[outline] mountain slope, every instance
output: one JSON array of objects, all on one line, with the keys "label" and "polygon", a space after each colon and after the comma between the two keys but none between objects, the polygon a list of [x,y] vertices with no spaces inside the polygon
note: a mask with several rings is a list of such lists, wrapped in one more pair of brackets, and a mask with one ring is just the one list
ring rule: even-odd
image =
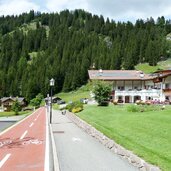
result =
[{"label": "mountain slope", "polygon": [[25,96],[28,100],[32,98],[40,92],[45,96],[49,93],[49,81],[52,76],[55,80],[54,94],[61,91],[71,91],[81,86],[87,82],[88,77],[87,70],[94,64],[96,69],[134,69],[135,64],[147,62],[152,66],[154,66],[164,57],[166,59],[171,56],[171,46],[170,41],[165,38],[171,31],[171,23],[163,18],[165,17],[159,17],[156,22],[151,18],[146,21],[138,20],[134,25],[130,22],[124,23],[107,20],[104,20],[103,16],[99,16],[80,10],[70,11],[66,10],[59,13],[48,14],[31,11],[27,14],[25,13],[18,16],[14,16],[0,17],[0,96]]}]

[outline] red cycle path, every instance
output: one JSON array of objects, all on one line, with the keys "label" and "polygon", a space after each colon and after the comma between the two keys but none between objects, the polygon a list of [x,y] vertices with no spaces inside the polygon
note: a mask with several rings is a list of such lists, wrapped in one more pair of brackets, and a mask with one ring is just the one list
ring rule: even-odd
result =
[{"label": "red cycle path", "polygon": [[31,115],[9,130],[1,135],[0,136],[0,170],[3,171],[44,171],[45,156],[46,136],[46,112],[45,108],[40,108],[35,112]]}]

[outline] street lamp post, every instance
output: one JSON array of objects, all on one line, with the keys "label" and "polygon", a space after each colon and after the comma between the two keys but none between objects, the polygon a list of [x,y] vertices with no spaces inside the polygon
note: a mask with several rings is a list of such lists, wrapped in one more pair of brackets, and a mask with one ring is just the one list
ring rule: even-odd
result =
[{"label": "street lamp post", "polygon": [[50,107],[50,125],[52,122],[52,87],[54,86],[55,82],[56,81],[52,78],[50,81],[51,92],[51,96]]}]

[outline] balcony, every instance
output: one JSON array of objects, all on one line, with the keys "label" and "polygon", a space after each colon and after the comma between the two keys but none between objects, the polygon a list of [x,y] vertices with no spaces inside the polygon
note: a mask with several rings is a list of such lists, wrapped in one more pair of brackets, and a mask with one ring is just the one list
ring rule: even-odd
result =
[{"label": "balcony", "polygon": [[150,89],[148,90],[144,89],[142,90],[122,90],[122,91],[120,90],[116,90],[115,92],[115,96],[155,96],[157,97],[161,95],[162,94],[162,90],[160,89]]},{"label": "balcony", "polygon": [[171,94],[171,88],[166,88],[164,89],[163,90],[163,91],[168,93],[169,91]]}]

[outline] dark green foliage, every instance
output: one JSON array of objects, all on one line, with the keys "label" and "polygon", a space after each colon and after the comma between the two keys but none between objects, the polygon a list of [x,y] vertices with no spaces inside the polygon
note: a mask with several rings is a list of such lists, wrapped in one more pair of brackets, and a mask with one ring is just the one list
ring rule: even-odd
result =
[{"label": "dark green foliage", "polygon": [[138,105],[132,104],[133,105],[128,105],[127,107],[127,111],[132,112],[142,112],[157,111],[162,110],[162,107],[158,105],[152,105],[154,104],[146,105],[148,104],[141,105],[143,104]]},{"label": "dark green foliage", "polygon": [[35,98],[30,101],[30,104],[35,107],[39,107],[43,99],[44,98],[42,94],[39,93]]},{"label": "dark green foliage", "polygon": [[[71,112],[74,110],[72,109],[79,109],[79,111],[83,110],[83,104],[81,102],[77,101],[78,102],[74,102],[67,105],[66,108],[68,110]],[[75,113],[75,112],[74,111],[74,113]]]},{"label": "dark green foliage", "polygon": [[107,106],[109,103],[109,95],[111,91],[111,87],[108,83],[102,82],[97,82],[95,86],[93,92],[95,95],[95,99],[98,103],[100,106]]},{"label": "dark green foliage", "polygon": [[[1,16],[0,21],[0,96],[14,96],[18,95],[26,97],[27,101],[31,99],[41,92],[45,96],[50,93],[49,80],[53,77],[55,80],[54,93],[61,91],[70,91],[79,87],[86,83],[88,78],[87,70],[95,63],[95,69],[134,69],[135,65],[141,62],[147,62],[151,65],[156,65],[159,60],[164,57],[165,59],[171,56],[171,47],[170,42],[166,41],[166,35],[171,32],[171,22],[163,17],[159,17],[156,22],[151,18],[145,21],[141,20],[137,20],[135,24],[128,22],[128,23],[111,21],[107,18],[106,22],[102,16],[93,15],[82,10],[76,10],[71,12],[67,10],[57,13],[48,14],[46,13],[34,12],[33,10],[28,13],[24,13],[18,16]],[[35,29],[28,29],[27,32],[23,31],[20,26],[25,27],[31,23],[35,23]]]},{"label": "dark green foliage", "polygon": [[17,99],[13,104],[11,110],[12,108],[12,112],[13,110],[17,116],[20,110],[21,112],[21,107],[19,102],[18,101]]}]

